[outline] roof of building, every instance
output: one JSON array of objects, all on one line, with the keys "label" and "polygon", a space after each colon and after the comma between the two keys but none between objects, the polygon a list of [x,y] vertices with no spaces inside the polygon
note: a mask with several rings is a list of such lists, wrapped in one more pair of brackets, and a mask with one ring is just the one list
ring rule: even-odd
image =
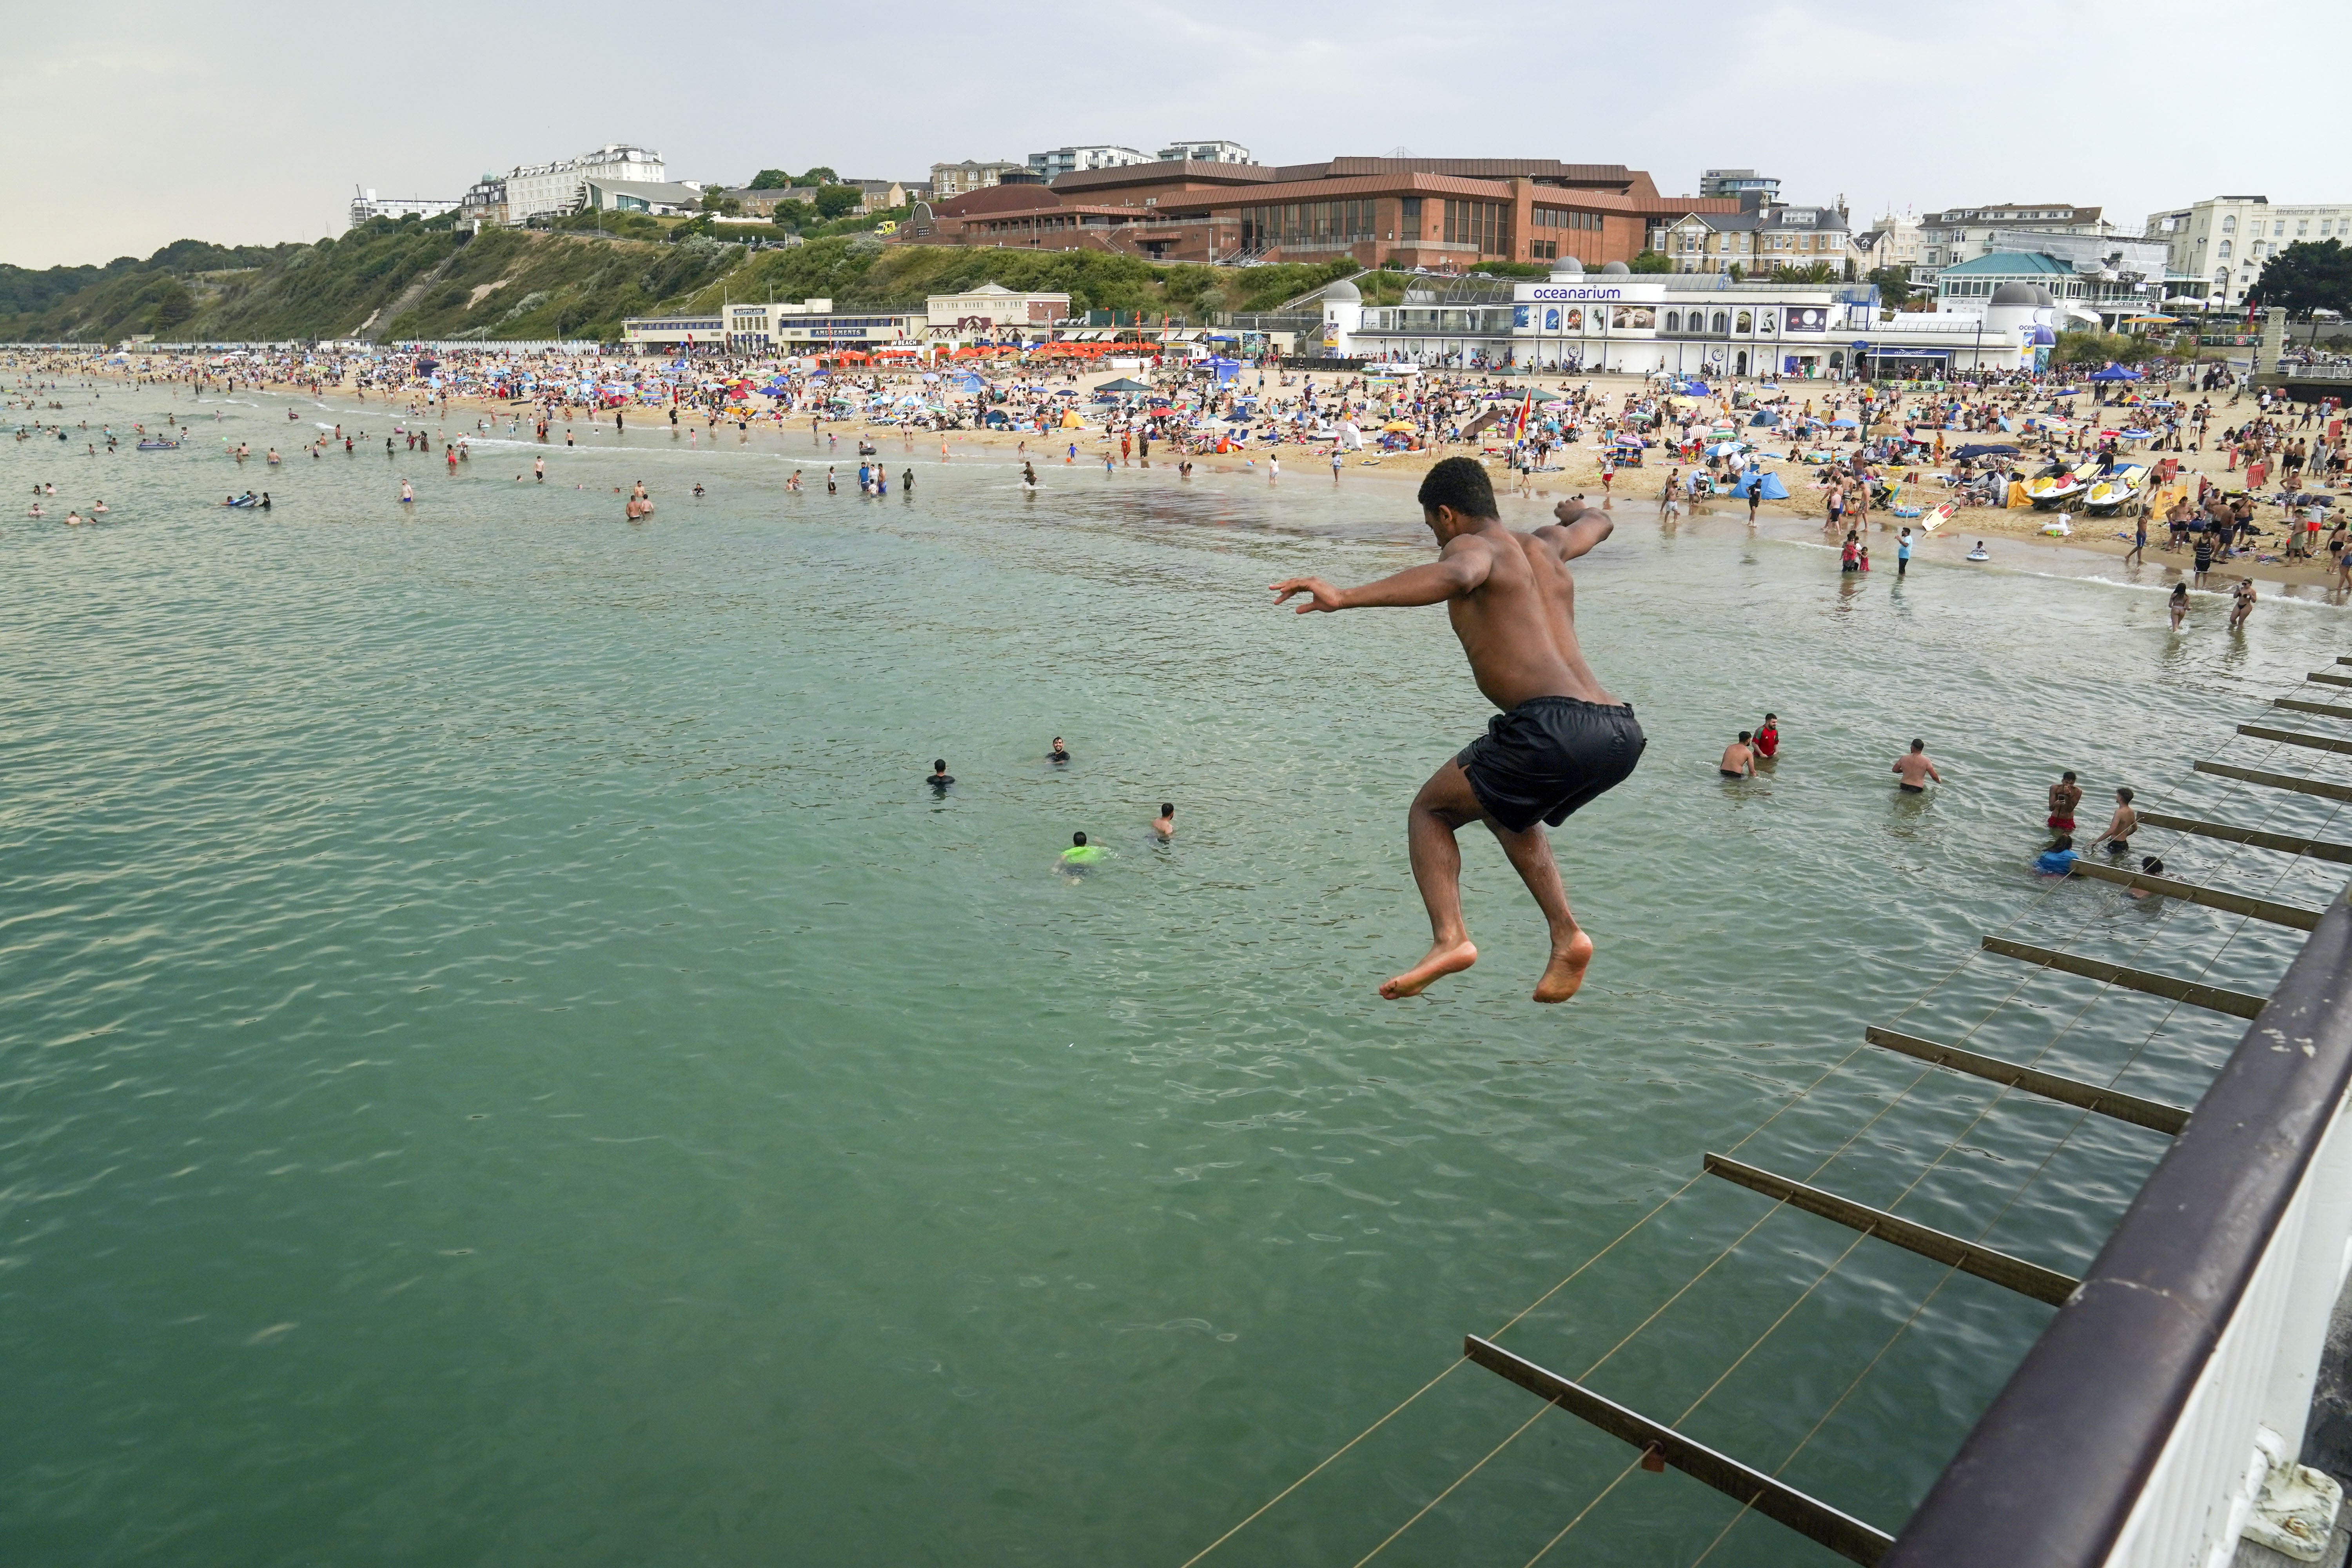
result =
[{"label": "roof of building", "polygon": [[1796,207],[1778,205],[1769,208],[1732,212],[1714,211],[1695,211],[1680,214],[1675,222],[1696,219],[1717,232],[1848,232],[1849,223],[1846,215],[1832,207]]},{"label": "roof of building", "polygon": [[2055,275],[2072,277],[2075,271],[2072,266],[2050,256],[2036,252],[1996,251],[1973,259],[1940,268],[1940,276],[1949,276],[1954,274],[2003,276]]},{"label": "roof of building", "polygon": [[[2103,209],[2097,206],[2078,206],[2072,204],[2053,202],[2049,203],[2004,203],[1950,208],[1926,215],[1922,222],[1996,221],[2024,222],[2097,222]],[[2027,215],[2046,212],[2053,214],[2053,217],[2037,219]]]},{"label": "roof of building", "polygon": [[671,205],[690,205],[698,203],[705,194],[704,190],[682,183],[666,182],[645,182],[589,176],[583,184],[610,194],[624,195],[647,201]]},{"label": "roof of building", "polygon": [[1728,198],[1660,197],[1648,174],[1614,163],[1569,163],[1548,158],[1411,158],[1338,157],[1318,162],[1276,165],[1172,160],[1063,174],[1054,182],[1056,188],[1066,192],[1192,181],[1234,185],[1317,183],[1350,178],[1369,178],[1391,182],[1401,174],[1496,182],[1527,177],[1544,186],[1592,194],[1612,194],[1644,203],[1674,202],[1682,207],[1731,208],[1737,204]]}]

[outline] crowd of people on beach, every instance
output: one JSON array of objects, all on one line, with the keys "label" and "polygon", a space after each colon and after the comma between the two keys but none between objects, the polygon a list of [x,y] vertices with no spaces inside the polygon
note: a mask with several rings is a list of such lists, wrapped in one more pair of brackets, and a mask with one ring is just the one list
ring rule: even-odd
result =
[{"label": "crowd of people on beach", "polygon": [[[432,450],[453,478],[470,467],[473,437],[497,433],[564,447],[649,425],[692,447],[799,431],[831,458],[850,433],[865,459],[879,437],[937,442],[942,459],[976,440],[1011,445],[1033,483],[1037,460],[1119,468],[1223,458],[1275,481],[1303,447],[1339,481],[1351,467],[1420,466],[1465,452],[1509,475],[1522,496],[1585,484],[1612,499],[1636,470],[1668,466],[1655,499],[1664,521],[1727,499],[1755,521],[1766,505],[1815,499],[1843,571],[1869,573],[1871,524],[1895,531],[1896,574],[1948,522],[2095,541],[2095,522],[2109,522],[2128,561],[2144,564],[2147,547],[2189,559],[2191,587],[2206,588],[2217,562],[2285,569],[2331,567],[2332,593],[2352,597],[2352,562],[2334,508],[2348,458],[2340,412],[2330,404],[2291,404],[2214,367],[2154,362],[2125,379],[2086,380],[2052,371],[1990,374],[1935,384],[1737,381],[1717,386],[1661,374],[1617,384],[1535,379],[1506,369],[1369,366],[1318,371],[1307,362],[1168,354],[1113,362],[1135,374],[1104,381],[1096,361],[1055,358],[1048,343],[1023,353],[926,369],[918,362],[664,355],[320,345],[210,353],[24,352],[7,364],[19,374],[17,439],[79,440],[89,457],[119,451],[130,437],[185,439],[194,410],[126,433],[68,424],[64,402],[37,389],[102,377],[217,401],[261,391],[381,405],[393,427],[385,450]],[[2126,479],[2129,498],[2097,511],[2053,510],[2029,493],[2036,471]],[[294,457],[356,451],[372,437],[338,421],[310,435]],[[860,494],[887,493],[889,472],[861,462]],[[838,495],[847,481],[829,464],[824,489]]]}]

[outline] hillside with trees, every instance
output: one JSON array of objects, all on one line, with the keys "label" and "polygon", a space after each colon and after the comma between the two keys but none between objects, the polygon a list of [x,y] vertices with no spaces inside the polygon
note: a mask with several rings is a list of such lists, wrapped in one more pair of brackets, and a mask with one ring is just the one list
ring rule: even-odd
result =
[{"label": "hillside with trees", "polygon": [[142,261],[124,257],[103,267],[0,269],[0,341],[115,342],[142,334],[173,342],[277,341],[355,338],[512,340],[570,338],[617,342],[625,316],[714,310],[726,300],[831,298],[839,310],[919,310],[926,296],[995,283],[1015,290],[1066,290],[1074,311],[1106,310],[1172,315],[1200,323],[1214,312],[1264,310],[1356,268],[1348,261],[1231,268],[1159,263],[1111,253],[884,245],[868,217],[838,224],[856,232],[796,232],[771,226],[656,219],[637,214],[583,214],[543,230],[487,229],[476,236],[450,224],[383,218],[317,244],[228,247],[180,240]]}]

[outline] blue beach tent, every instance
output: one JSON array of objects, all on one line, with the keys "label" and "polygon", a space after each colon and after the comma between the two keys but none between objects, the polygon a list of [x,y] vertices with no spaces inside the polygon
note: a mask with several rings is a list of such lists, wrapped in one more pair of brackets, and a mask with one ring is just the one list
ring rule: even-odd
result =
[{"label": "blue beach tent", "polygon": [[1744,497],[1751,485],[1761,482],[1761,500],[1779,500],[1790,499],[1786,487],[1777,476],[1756,467],[1751,467],[1743,471],[1736,482],[1737,492]]}]

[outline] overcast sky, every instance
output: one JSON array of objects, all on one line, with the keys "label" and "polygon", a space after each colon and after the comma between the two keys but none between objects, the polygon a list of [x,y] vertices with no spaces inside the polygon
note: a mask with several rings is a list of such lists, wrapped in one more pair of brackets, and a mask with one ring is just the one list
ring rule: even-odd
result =
[{"label": "overcast sky", "polygon": [[[1865,6],[1727,0],[1589,9],[1509,0],[1466,7],[1368,0],[1353,4],[976,5],[910,0],[885,9],[576,0],[555,8],[423,1],[390,8],[226,0],[199,8],[132,2],[86,13],[68,5],[10,10],[10,154],[0,161],[0,260],[36,266],[142,255],[176,237],[265,243],[340,233],[353,185],[453,199],[482,174],[627,140],[659,151],[673,179],[740,182],[762,166],[831,165],[848,177],[923,178],[935,160],[1013,158],[1061,144],[1233,138],[1269,163],[1408,149],[1421,156],[1539,156],[1645,168],[1665,193],[1690,193],[1705,166],[1751,166],[1781,178],[1786,200],[1849,203],[1859,226],[1882,211],[2006,201],[2095,203],[2136,226],[2150,212],[2229,191],[2290,200],[2352,200],[2352,175],[2318,132],[2352,27],[2346,0],[2260,0],[2227,7],[2113,0],[1927,0]],[[2260,61],[2207,66],[2226,42],[2254,47]]]}]

